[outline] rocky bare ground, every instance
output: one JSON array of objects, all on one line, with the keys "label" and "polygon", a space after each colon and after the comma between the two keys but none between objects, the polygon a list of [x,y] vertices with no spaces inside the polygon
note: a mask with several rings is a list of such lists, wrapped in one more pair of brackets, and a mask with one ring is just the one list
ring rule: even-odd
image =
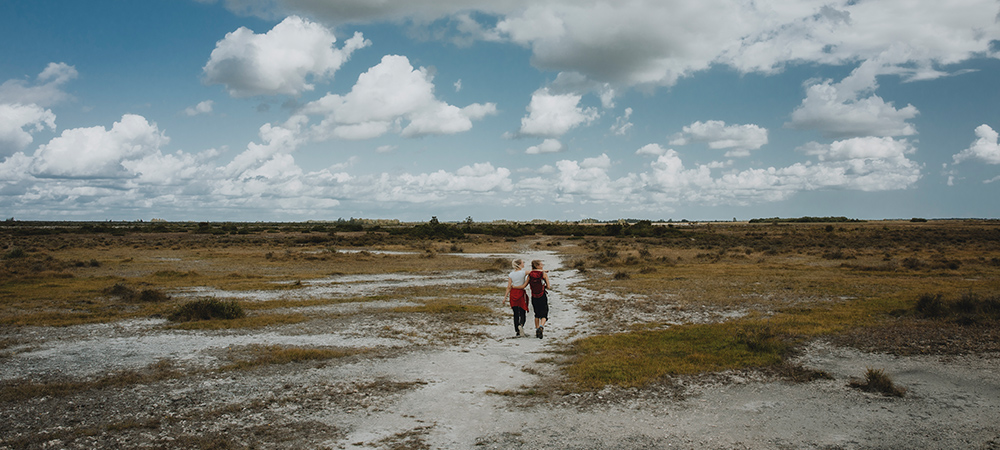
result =
[{"label": "rocky bare ground", "polygon": [[[63,328],[24,328],[3,331],[7,345],[0,357],[0,380],[9,385],[17,380],[99,380],[130,375],[134,381],[104,386],[95,383],[66,395],[50,395],[0,403],[0,448],[356,448],[360,449],[509,448],[631,449],[635,448],[736,449],[1000,448],[1000,355],[989,345],[965,351],[897,356],[883,352],[877,344],[889,338],[875,334],[854,336],[854,341],[816,341],[803,348],[795,363],[830,374],[831,378],[796,384],[757,370],[678,378],[643,389],[610,388],[585,394],[547,391],[542,387],[559,377],[558,354],[561,345],[592,330],[578,304],[591,294],[578,286],[573,270],[553,273],[559,291],[552,295],[552,320],[544,339],[513,338],[507,311],[497,294],[495,315],[485,324],[455,324],[432,317],[423,322],[406,322],[386,311],[399,302],[356,303],[325,307],[321,320],[261,330],[219,331],[170,330],[156,319]],[[244,370],[220,370],[234,355],[267,344],[354,350],[342,358],[266,366]],[[847,385],[870,368],[884,369],[908,394],[900,398],[862,392]],[[554,254],[538,253],[522,256],[545,259],[550,270],[561,263]],[[382,281],[354,280],[357,289],[377,289]],[[422,283],[435,280],[396,281]]]}]

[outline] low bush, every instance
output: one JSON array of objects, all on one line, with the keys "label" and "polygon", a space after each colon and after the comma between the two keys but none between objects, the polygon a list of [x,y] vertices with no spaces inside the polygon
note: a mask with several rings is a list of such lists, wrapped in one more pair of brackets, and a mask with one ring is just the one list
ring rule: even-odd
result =
[{"label": "low bush", "polygon": [[946,313],[947,308],[946,308],[941,294],[922,294],[918,299],[915,306],[917,313],[921,316],[927,318],[934,318],[943,317]]},{"label": "low bush", "polygon": [[141,302],[153,303],[164,302],[171,298],[169,296],[159,291],[152,289],[145,289],[141,291],[140,290],[137,300]]},{"label": "low bush", "polygon": [[868,368],[864,380],[852,380],[848,385],[866,392],[879,393],[887,396],[904,397],[906,390],[895,385],[890,376],[881,369]]},{"label": "low bush", "polygon": [[919,297],[914,307],[917,314],[921,317],[929,319],[951,319],[963,325],[969,325],[985,321],[1000,320],[1000,296],[983,297],[974,293],[964,293],[955,301],[946,301],[941,294],[924,294]]},{"label": "low bush", "polygon": [[242,306],[237,301],[223,301],[212,298],[191,301],[182,305],[170,315],[169,320],[177,322],[196,321],[222,319],[227,320],[243,318],[246,314]]},{"label": "low bush", "polygon": [[118,283],[104,290],[106,295],[117,298],[122,301],[127,302],[134,302],[155,303],[167,301],[170,297],[163,293],[154,289],[145,289],[138,291],[122,283]]},{"label": "low bush", "polygon": [[105,294],[112,297],[116,297],[124,301],[130,301],[134,299],[137,295],[136,291],[132,288],[122,283],[117,283],[112,286],[104,290]]},{"label": "low bush", "polygon": [[778,335],[774,328],[769,324],[765,322],[747,322],[738,326],[736,330],[735,337],[737,342],[746,346],[751,352],[764,353],[772,353],[781,354],[786,350],[787,346],[780,340]]},{"label": "low bush", "polygon": [[3,259],[16,259],[25,257],[27,254],[23,249],[18,247],[14,247],[4,254]]}]

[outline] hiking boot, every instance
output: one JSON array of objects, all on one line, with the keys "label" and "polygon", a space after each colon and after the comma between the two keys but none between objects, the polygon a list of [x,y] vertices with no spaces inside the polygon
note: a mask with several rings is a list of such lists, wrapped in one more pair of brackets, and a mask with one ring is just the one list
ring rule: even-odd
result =
[{"label": "hiking boot", "polygon": [[523,336],[525,335],[523,325],[518,325],[517,329],[517,333],[516,336],[518,337]]},{"label": "hiking boot", "polygon": [[536,337],[540,339],[543,337],[543,327],[538,327],[536,330]]}]

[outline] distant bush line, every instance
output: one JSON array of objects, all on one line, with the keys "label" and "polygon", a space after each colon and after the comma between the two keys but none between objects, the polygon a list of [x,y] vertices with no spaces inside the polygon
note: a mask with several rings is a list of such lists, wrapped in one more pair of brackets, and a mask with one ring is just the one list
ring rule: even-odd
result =
[{"label": "distant bush line", "polygon": [[851,219],[842,216],[838,217],[810,217],[791,218],[764,218],[752,219],[747,222],[752,223],[857,223],[866,222],[863,220],[855,219]]},{"label": "distant bush line", "polygon": [[121,237],[127,233],[189,233],[219,235],[245,235],[265,233],[326,233],[349,232],[382,232],[393,235],[424,239],[461,239],[470,233],[497,237],[518,237],[540,234],[545,235],[584,236],[621,236],[658,237],[679,233],[672,225],[653,225],[651,221],[643,220],[630,224],[611,223],[594,225],[571,223],[532,223],[528,224],[510,223],[444,223],[433,219],[427,223],[394,226],[368,225],[354,219],[322,223],[291,223],[169,222],[165,223],[101,222],[5,222],[8,232],[16,236],[37,236],[67,234],[108,234]]}]

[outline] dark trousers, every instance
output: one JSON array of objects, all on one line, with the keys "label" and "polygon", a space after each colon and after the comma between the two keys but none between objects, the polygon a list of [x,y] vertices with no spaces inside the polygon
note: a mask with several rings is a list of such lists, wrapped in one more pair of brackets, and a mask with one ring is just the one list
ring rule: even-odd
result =
[{"label": "dark trousers", "polygon": [[518,326],[522,326],[526,323],[527,317],[526,310],[519,307],[512,307],[515,332],[518,332]]}]

